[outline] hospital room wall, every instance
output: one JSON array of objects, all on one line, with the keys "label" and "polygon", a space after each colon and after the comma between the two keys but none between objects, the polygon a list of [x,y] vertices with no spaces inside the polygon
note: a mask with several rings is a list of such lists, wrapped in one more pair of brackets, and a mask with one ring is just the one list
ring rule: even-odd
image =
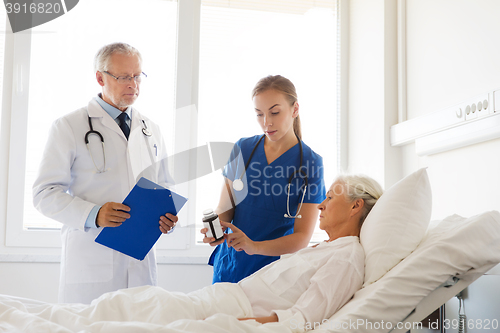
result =
[{"label": "hospital room wall", "polygon": [[[407,5],[407,55],[408,117],[411,119],[461,102],[465,99],[500,88],[500,64],[498,55],[500,40],[498,33],[500,26],[498,15],[500,11],[500,2],[493,0],[408,0]],[[500,182],[500,160],[497,155],[500,150],[500,140],[497,139],[430,156],[416,157],[414,146],[404,147],[404,174],[408,173],[419,167],[427,166],[433,192],[433,218],[439,219],[454,213],[469,216],[490,210],[500,210],[500,196],[498,189]],[[477,323],[498,319],[498,310],[500,306],[500,275],[487,275],[472,284],[467,290],[465,301],[467,319],[476,322],[468,328],[468,333],[483,332]],[[446,304],[446,317],[450,319],[458,318],[458,301],[455,297]]]},{"label": "hospital room wall", "polygon": [[[398,122],[397,33],[397,0],[349,0],[349,9],[348,122],[347,172],[366,172],[388,187],[398,180],[421,167],[427,167],[433,190],[433,219],[439,219],[454,213],[468,216],[492,209],[500,210],[500,195],[493,184],[500,184],[499,160],[494,153],[500,149],[500,139],[490,141],[434,155],[418,157],[413,143],[402,147],[390,147],[390,126]],[[495,15],[500,9],[500,2],[495,0],[406,0],[407,12],[407,113],[408,119],[434,112],[461,102],[468,98],[500,88],[500,64],[497,51],[499,43],[496,31],[500,30],[500,20],[495,20]]]},{"label": "hospital room wall", "polygon": [[[500,160],[497,155],[500,150],[500,139],[493,140],[433,155],[420,157],[416,153],[414,143],[400,148],[388,145],[390,125],[397,123],[397,37],[391,33],[397,31],[397,0],[350,0],[349,5],[349,106],[349,140],[348,159],[349,171],[368,173],[383,183],[386,188],[394,183],[394,178],[400,179],[421,167],[427,167],[433,192],[433,219],[441,219],[452,214],[469,216],[490,210],[500,210],[500,196],[498,189],[500,182]],[[500,10],[500,2],[496,0],[406,0],[407,118],[411,119],[452,106],[474,96],[500,88],[500,63],[498,59],[500,22],[496,17]],[[468,318],[476,320],[498,319],[493,312],[500,307],[500,275],[489,275],[481,278],[469,287],[465,302]],[[457,318],[458,301],[455,297],[447,303],[447,319]],[[481,331],[476,327],[470,327],[468,333]]]},{"label": "hospital room wall", "polygon": [[397,43],[396,25],[397,19],[396,0],[349,0],[349,7],[348,98],[347,107],[348,111],[347,120],[348,135],[347,172],[366,174],[374,178],[387,188],[402,178],[402,171],[400,153],[400,149],[390,146],[389,126],[397,122],[397,89],[397,69],[394,65],[397,60]]},{"label": "hospital room wall", "polygon": [[[57,302],[57,297],[59,281],[59,263],[44,263],[40,262],[22,263],[18,262],[14,263],[5,262],[0,264],[0,294],[5,294],[29,298],[51,302]],[[211,266],[205,265],[183,264],[158,264],[158,285],[166,290],[173,291],[188,292],[199,289],[211,284],[212,276],[212,270]]]},{"label": "hospital room wall", "polygon": [[[493,0],[407,0],[407,72],[408,118],[410,119],[452,106],[474,96],[500,88],[500,64],[498,56],[500,41],[498,34],[500,23],[497,16],[500,11],[500,2]],[[454,213],[466,216],[472,215],[488,210],[500,210],[500,202],[497,187],[500,182],[500,160],[495,152],[500,151],[500,140],[497,139],[438,154],[416,158],[414,146],[404,147],[405,175],[418,167],[428,166],[433,190],[433,218],[442,218]]]}]

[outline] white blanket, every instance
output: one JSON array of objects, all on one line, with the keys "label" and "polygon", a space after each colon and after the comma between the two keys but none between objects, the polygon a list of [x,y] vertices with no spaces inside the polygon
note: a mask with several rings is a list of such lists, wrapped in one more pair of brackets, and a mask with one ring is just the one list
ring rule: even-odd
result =
[{"label": "white blanket", "polygon": [[[321,325],[321,320],[330,316],[351,298],[363,283],[364,252],[357,237],[349,236],[340,238],[328,243],[322,243],[315,247],[307,248],[267,266],[237,284],[219,283],[188,294],[171,293],[157,287],[136,288],[105,294],[92,302],[89,307],[79,304],[46,304],[28,300],[0,297],[0,310],[4,310],[4,322],[21,331],[74,332],[85,331],[112,332],[119,327],[121,332],[127,327],[134,324],[134,331],[139,327],[145,327],[150,331],[172,331],[207,332],[213,327],[215,332],[243,332],[268,330],[268,332],[298,332]],[[243,318],[268,316],[274,312],[279,317],[279,324],[267,325],[264,329],[256,322],[239,322],[236,318]],[[219,314],[231,315],[231,319]]]},{"label": "white blanket", "polygon": [[0,296],[0,332],[45,333],[93,332],[106,333],[176,332],[225,333],[247,332],[266,333],[280,333],[301,332],[277,323],[262,325],[252,320],[240,321],[236,318],[253,316],[250,304],[238,285],[225,285],[214,288],[205,288],[189,294],[172,293],[157,287],[139,287],[106,294],[95,300],[90,305],[76,304],[52,304],[9,296]]}]

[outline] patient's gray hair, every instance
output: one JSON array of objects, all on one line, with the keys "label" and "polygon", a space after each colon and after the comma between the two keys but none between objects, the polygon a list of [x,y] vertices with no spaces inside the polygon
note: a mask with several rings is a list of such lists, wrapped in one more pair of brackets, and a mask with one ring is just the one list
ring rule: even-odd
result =
[{"label": "patient's gray hair", "polygon": [[100,71],[101,72],[108,71],[109,67],[109,63],[110,59],[113,54],[118,53],[131,56],[138,56],[140,62],[142,63],[142,57],[139,51],[135,48],[128,44],[124,43],[113,43],[103,46],[96,54],[94,60],[94,72]]},{"label": "patient's gray hair", "polygon": [[337,177],[336,181],[346,185],[345,197],[352,202],[358,199],[363,199],[364,205],[360,220],[360,227],[377,201],[383,193],[383,189],[379,183],[370,177],[363,175],[341,175]]}]

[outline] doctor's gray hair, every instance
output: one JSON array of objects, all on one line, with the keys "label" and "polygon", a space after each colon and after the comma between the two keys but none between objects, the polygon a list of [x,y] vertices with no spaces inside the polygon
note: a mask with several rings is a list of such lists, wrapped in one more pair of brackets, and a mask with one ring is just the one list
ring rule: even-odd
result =
[{"label": "doctor's gray hair", "polygon": [[118,53],[130,56],[138,56],[140,62],[142,63],[142,57],[139,51],[135,48],[128,44],[124,43],[113,43],[103,46],[96,54],[94,60],[94,72],[100,71],[101,72],[108,71],[109,67],[109,63],[110,59],[113,54]]},{"label": "doctor's gray hair", "polygon": [[363,175],[339,175],[335,182],[339,182],[345,185],[344,192],[346,198],[351,201],[354,201],[358,199],[363,199],[364,205],[360,220],[360,227],[377,201],[383,195],[383,189],[379,183],[370,177]]}]

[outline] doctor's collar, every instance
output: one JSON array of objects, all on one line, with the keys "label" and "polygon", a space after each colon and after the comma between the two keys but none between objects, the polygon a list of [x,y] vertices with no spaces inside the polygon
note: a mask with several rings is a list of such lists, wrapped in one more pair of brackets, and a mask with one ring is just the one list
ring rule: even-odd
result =
[{"label": "doctor's collar", "polygon": [[[111,105],[102,99],[102,95],[103,94],[99,93],[96,98],[95,98],[99,105],[110,115],[112,119],[116,119],[122,112],[122,111]],[[124,112],[129,116],[129,119],[132,119],[132,109],[130,105]]]}]

